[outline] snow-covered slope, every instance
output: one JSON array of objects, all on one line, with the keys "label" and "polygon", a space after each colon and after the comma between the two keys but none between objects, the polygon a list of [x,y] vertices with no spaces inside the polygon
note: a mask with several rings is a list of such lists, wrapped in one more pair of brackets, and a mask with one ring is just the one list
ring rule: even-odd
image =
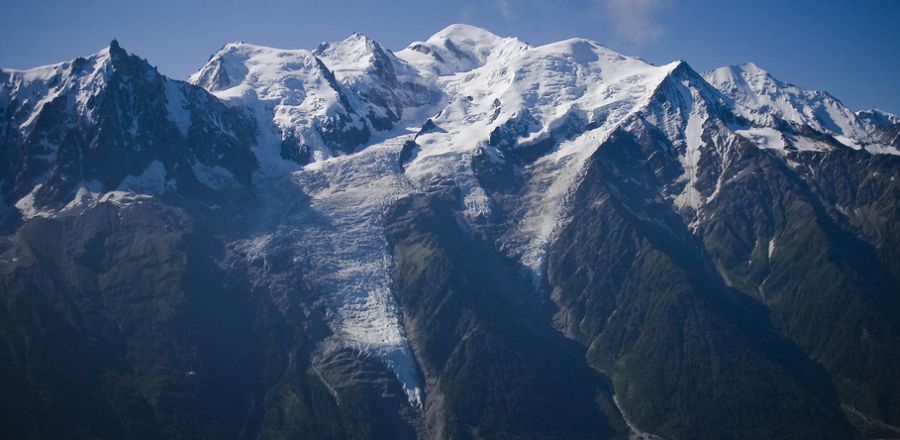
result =
[{"label": "snow-covered slope", "polygon": [[88,101],[99,93],[106,85],[111,62],[109,47],[85,58],[26,70],[18,70],[6,69],[0,70],[0,105],[6,106],[17,105],[16,112],[11,121],[3,121],[13,123],[11,128],[26,133],[31,129],[42,109],[57,97],[74,91],[66,102],[66,106],[72,109],[78,115],[92,122],[91,110],[87,106]]},{"label": "snow-covered slope", "polygon": [[721,67],[705,73],[705,78],[718,89],[731,98],[739,105],[734,106],[740,114],[759,124],[771,126],[778,125],[778,118],[801,126],[807,125],[817,131],[833,136],[846,145],[855,147],[872,142],[871,130],[858,118],[856,114],[827,92],[804,89],[782,81],[752,63],[740,65]]},{"label": "snow-covered slope", "polygon": [[393,128],[403,117],[406,109],[420,107],[437,99],[439,94],[418,78],[418,74],[372,40],[360,34],[354,34],[341,42],[323,44],[315,50],[283,50],[242,43],[230,43],[213,55],[205,66],[189,78],[189,82],[202,86],[230,105],[250,108],[260,123],[260,145],[268,145],[255,151],[262,164],[261,173],[265,175],[280,175],[297,167],[290,162],[304,164],[343,154],[347,154],[373,140],[373,135]]},{"label": "snow-covered slope", "polygon": [[[191,88],[182,82],[162,78],[150,64],[134,63],[115,40],[108,47],[86,57],[60,63],[26,70],[0,69],[0,106],[14,110],[11,121],[3,120],[13,123],[11,128],[20,132],[27,138],[43,109],[58,99],[62,99],[60,110],[77,119],[79,124],[90,125],[98,123],[98,102],[111,84],[117,86],[116,80],[128,82],[133,77],[143,77],[151,81],[158,80],[163,84],[167,117],[186,136],[192,122],[191,105]],[[120,84],[126,87],[130,84]]]},{"label": "snow-covered slope", "polygon": [[900,116],[889,113],[879,109],[872,109],[857,111],[856,115],[860,120],[877,127],[883,127],[900,124]]},{"label": "snow-covered slope", "polygon": [[485,64],[493,57],[498,59],[507,58],[527,49],[527,45],[515,38],[503,38],[483,29],[467,25],[455,24],[449,26],[435,34],[425,41],[413,43],[403,50],[398,52],[397,56],[425,74],[444,75],[472,70]]},{"label": "snow-covered slope", "polygon": [[[496,130],[495,143],[508,143],[514,150],[516,144],[548,140],[557,144],[545,155],[524,166],[525,184],[512,217],[513,227],[501,239],[509,253],[522,258],[524,264],[538,276],[546,248],[564,215],[565,198],[577,180],[585,161],[615,128],[648,102],[657,86],[678,64],[659,67],[614,52],[588,40],[573,39],[537,47],[518,46],[515,51],[495,52],[480,66],[473,70],[440,77],[438,82],[447,95],[447,104],[432,121],[439,129],[418,137],[419,154],[407,167],[407,175],[421,186],[435,180],[454,181],[462,190],[469,219],[475,222],[489,220],[495,202],[478,180],[471,165],[476,156],[485,154],[495,163],[512,162],[514,152],[489,141]],[[556,132],[573,124],[582,126],[581,130],[561,136]]]},{"label": "snow-covered slope", "polygon": [[[189,78],[190,82],[205,88],[227,103],[244,106],[252,110],[260,126],[260,148],[255,152],[262,163],[261,172],[277,174],[293,167],[285,160],[292,159],[304,163],[329,157],[333,150],[350,151],[369,137],[369,130],[363,118],[355,112],[335,81],[333,73],[308,50],[280,50],[243,43],[231,43],[219,50],[202,69]],[[333,133],[334,137],[329,141],[328,136]],[[273,125],[262,121],[272,121]]]},{"label": "snow-covered slope", "polygon": [[341,89],[345,91],[352,106],[363,114],[375,131],[386,131],[392,129],[396,123],[402,120],[409,109],[414,109],[433,102],[440,97],[439,91],[431,87],[431,82],[423,79],[419,72],[399,59],[372,39],[359,33],[355,33],[343,41],[331,43],[323,43],[313,52],[333,73]]},{"label": "snow-covered slope", "polygon": [[900,149],[900,117],[884,111],[876,109],[859,111],[856,114],[859,119],[868,125],[873,133],[875,138],[888,145],[892,146],[896,149]]},{"label": "snow-covered slope", "polygon": [[99,200],[101,192],[115,190],[157,195],[177,187],[184,189],[196,184],[218,188],[249,183],[256,162],[249,150],[252,143],[252,122],[224,105],[201,88],[163,77],[144,60],[127,53],[114,40],[110,46],[88,57],[28,70],[0,70],[0,114],[9,115],[2,122],[3,189],[1,193],[23,207],[26,217],[53,208],[69,206],[73,199],[85,200],[85,194],[92,194]]}]

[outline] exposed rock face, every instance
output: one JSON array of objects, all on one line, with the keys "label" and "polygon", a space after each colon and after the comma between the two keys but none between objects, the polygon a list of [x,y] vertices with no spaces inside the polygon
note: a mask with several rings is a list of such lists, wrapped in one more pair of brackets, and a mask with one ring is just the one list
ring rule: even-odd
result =
[{"label": "exposed rock face", "polygon": [[117,190],[135,190],[143,193],[160,195],[176,187],[183,191],[201,191],[205,188],[248,187],[258,163],[251,150],[255,140],[255,122],[237,109],[230,109],[203,89],[163,77],[145,61],[127,53],[114,41],[108,48],[89,57],[27,71],[3,71],[2,112],[7,115],[2,134],[2,193],[8,204],[18,203],[24,214],[34,216],[43,210],[63,208],[78,193],[99,194]]},{"label": "exposed rock face", "polygon": [[90,57],[26,71],[0,70],[0,227],[0,383],[0,421],[16,437],[238,438],[884,438],[900,434],[900,117],[876,110],[853,112],[830,95],[784,83],[751,63],[698,74],[685,61],[656,66],[579,38],[534,47],[466,25],[454,25],[395,54],[362,34],[307,50],[281,50],[235,42],[222,48],[186,83],[168,79],[116,44]]}]

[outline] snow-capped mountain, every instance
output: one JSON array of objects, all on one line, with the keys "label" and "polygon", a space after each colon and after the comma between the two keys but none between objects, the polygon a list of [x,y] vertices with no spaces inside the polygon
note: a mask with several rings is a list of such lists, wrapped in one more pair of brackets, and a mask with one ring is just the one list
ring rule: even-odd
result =
[{"label": "snow-capped mountain", "polygon": [[73,199],[93,199],[111,191],[129,191],[157,195],[178,187],[187,189],[198,184],[213,188],[248,185],[257,163],[250,149],[253,141],[254,123],[240,112],[228,108],[203,89],[165,78],[144,60],[128,54],[113,41],[109,47],[88,57],[25,71],[0,70],[0,111],[6,116],[2,128],[3,195],[29,217],[67,206]]},{"label": "snow-capped mountain", "polygon": [[859,111],[856,114],[859,119],[870,126],[876,138],[887,144],[896,147],[900,147],[900,118],[892,114],[876,109]]},{"label": "snow-capped mountain", "polygon": [[[452,25],[395,53],[360,33],[310,49],[283,50],[242,43],[227,44],[185,82],[171,80],[115,44],[87,58],[26,71],[0,70],[0,172],[8,227],[17,232],[0,247],[5,286],[23,285],[65,266],[71,291],[105,295],[133,282],[132,274],[113,265],[110,254],[143,262],[151,286],[187,294],[176,302],[151,307],[203,318],[205,312],[190,301],[218,305],[237,320],[238,336],[215,320],[192,319],[177,348],[120,348],[122,362],[160,351],[162,380],[139,383],[134,399],[161,409],[169,396],[180,405],[194,405],[188,396],[213,396],[244,371],[220,369],[231,361],[260,378],[240,394],[228,420],[212,414],[190,422],[153,415],[161,430],[207,424],[221,437],[239,428],[250,436],[309,434],[320,437],[441,438],[544,437],[548,438],[701,437],[769,438],[875,436],[893,432],[900,418],[893,367],[900,364],[900,234],[897,209],[900,198],[900,117],[876,110],[853,112],[830,94],[789,85],[750,63],[697,74],[684,60],[657,66],[581,38],[535,46],[468,25]],[[117,236],[145,232],[160,239],[147,250],[122,246]],[[60,237],[58,250],[41,249],[29,228],[44,228]],[[115,317],[120,333],[130,312],[111,301]],[[214,336],[224,333],[242,350],[231,352]],[[179,260],[200,275],[175,275]]]},{"label": "snow-capped mountain", "polygon": [[869,124],[879,127],[884,127],[894,125],[900,123],[900,117],[877,109],[872,109],[870,110],[863,110],[856,112],[857,118]]},{"label": "snow-capped mountain", "polygon": [[845,145],[856,147],[874,142],[871,136],[872,128],[838,100],[826,92],[804,89],[777,79],[751,62],[743,65],[722,67],[708,72],[704,75],[708,81],[741,106],[737,107],[743,116],[760,124],[774,126],[783,121],[801,126],[807,125],[818,132],[835,136]]},{"label": "snow-capped mountain", "polygon": [[[261,172],[278,175],[292,168],[280,162],[288,159],[301,165],[352,152],[370,142],[381,132],[390,130],[407,114],[437,98],[439,91],[429,88],[419,77],[418,72],[398,60],[374,41],[360,34],[355,34],[341,42],[323,44],[315,50],[280,50],[241,43],[229,44],[215,54],[202,69],[190,77],[189,81],[205,88],[230,105],[250,108],[261,122],[260,146],[257,156],[266,164]],[[267,148],[274,143],[280,143],[280,149]]]},{"label": "snow-capped mountain", "polygon": [[467,25],[456,24],[447,27],[423,42],[415,42],[397,53],[399,57],[422,73],[440,76],[469,71],[484,65],[492,59],[500,59],[514,57],[520,52],[528,48],[527,44],[520,41],[516,38],[503,38],[482,29]]}]

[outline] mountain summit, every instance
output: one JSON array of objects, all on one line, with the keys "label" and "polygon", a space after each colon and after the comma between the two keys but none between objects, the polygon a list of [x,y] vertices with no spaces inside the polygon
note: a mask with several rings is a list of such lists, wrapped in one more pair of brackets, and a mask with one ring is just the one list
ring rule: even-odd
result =
[{"label": "mountain summit", "polygon": [[359,32],[313,49],[278,49],[244,43],[227,43],[185,82],[172,80],[116,43],[88,57],[28,70],[0,69],[0,298],[1,423],[13,437],[156,438],[885,438],[900,434],[900,117],[877,110],[852,111],[831,95],[783,82],[752,63],[698,73],[684,60],[657,66],[579,37],[537,46],[467,25],[452,25],[395,53]]}]

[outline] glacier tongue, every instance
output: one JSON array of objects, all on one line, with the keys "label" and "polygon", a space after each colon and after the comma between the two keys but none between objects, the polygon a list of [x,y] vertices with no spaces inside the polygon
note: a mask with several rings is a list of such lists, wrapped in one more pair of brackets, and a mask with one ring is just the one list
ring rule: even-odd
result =
[{"label": "glacier tongue", "polygon": [[312,164],[291,176],[292,181],[310,196],[309,207],[288,218],[292,226],[300,229],[299,254],[304,255],[313,287],[327,293],[329,311],[335,318],[330,323],[337,342],[376,356],[397,376],[412,405],[421,407],[423,386],[404,332],[399,308],[392,294],[392,259],[390,249],[383,232],[383,210],[399,198],[412,192],[413,188],[402,174],[397,159],[403,144],[410,136],[402,136],[368,148],[356,154],[338,157]]}]

